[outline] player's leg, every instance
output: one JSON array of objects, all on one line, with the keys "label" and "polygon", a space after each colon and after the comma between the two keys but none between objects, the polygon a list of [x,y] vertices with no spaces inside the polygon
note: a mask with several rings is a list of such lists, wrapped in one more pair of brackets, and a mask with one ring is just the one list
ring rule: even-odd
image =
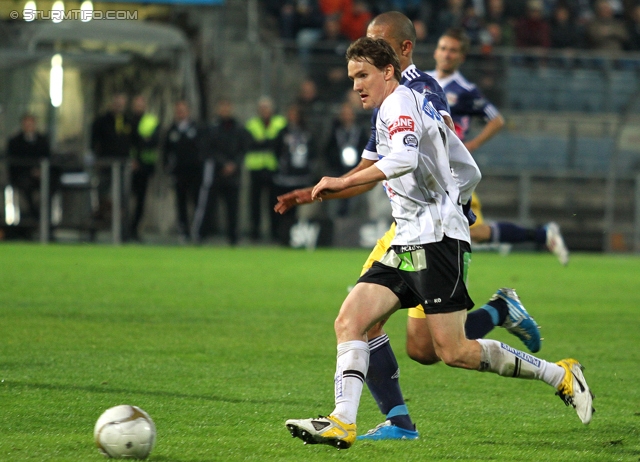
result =
[{"label": "player's leg", "polygon": [[503,343],[490,339],[469,340],[465,338],[463,324],[466,313],[459,311],[451,313],[427,314],[427,320],[437,355],[449,366],[495,373],[502,376],[541,380],[555,388],[557,393],[566,404],[573,406],[584,424],[590,423],[592,412],[592,395],[582,373],[582,366],[575,359],[567,359],[554,363],[543,360],[513,348]]},{"label": "player's leg", "polygon": [[566,246],[558,225],[554,222],[550,222],[545,225],[532,228],[523,227],[509,222],[499,222],[489,223],[484,220],[482,209],[482,205],[475,191],[472,196],[471,208],[476,216],[476,222],[470,228],[470,235],[473,243],[479,243],[489,242],[498,243],[508,243],[513,244],[517,243],[530,242],[546,246],[547,249],[555,254],[561,264],[567,265],[569,258],[569,252]]},{"label": "player's leg", "polygon": [[366,340],[366,333],[374,323],[391,315],[400,305],[397,296],[388,288],[382,285],[364,282],[357,284],[344,301],[334,324],[338,346],[336,371],[334,379],[335,389],[335,409],[329,416],[315,419],[289,420],[285,423],[292,436],[301,438],[307,443],[329,444],[339,448],[348,448],[356,439],[356,417],[362,390],[369,363],[369,349]]},{"label": "player's leg", "polygon": [[[381,412],[385,415],[385,422],[358,439],[415,439],[419,436],[405,403],[399,383],[399,367],[388,337],[382,328],[386,320],[382,320],[371,328],[367,334],[370,353],[369,368],[366,377],[366,383]],[[387,250],[395,234],[395,222],[381,239],[380,238],[363,266],[362,275],[370,268],[374,261],[379,261]],[[386,425],[387,421],[391,425]]]}]

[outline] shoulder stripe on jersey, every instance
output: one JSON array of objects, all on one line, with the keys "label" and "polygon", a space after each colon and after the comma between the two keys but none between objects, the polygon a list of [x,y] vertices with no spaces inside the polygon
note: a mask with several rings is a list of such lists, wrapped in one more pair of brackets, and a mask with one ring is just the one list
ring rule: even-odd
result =
[{"label": "shoulder stripe on jersey", "polygon": [[476,85],[470,82],[460,74],[459,73],[453,77],[452,82],[455,82],[466,90],[470,91],[477,87],[476,86]]},{"label": "shoulder stripe on jersey", "polygon": [[406,76],[407,80],[411,80],[416,78],[420,76],[420,73],[416,70],[418,69],[411,69],[406,72]]},{"label": "shoulder stripe on jersey", "polygon": [[491,120],[499,116],[500,114],[496,107],[492,104],[488,104],[485,108],[484,111],[487,117]]}]

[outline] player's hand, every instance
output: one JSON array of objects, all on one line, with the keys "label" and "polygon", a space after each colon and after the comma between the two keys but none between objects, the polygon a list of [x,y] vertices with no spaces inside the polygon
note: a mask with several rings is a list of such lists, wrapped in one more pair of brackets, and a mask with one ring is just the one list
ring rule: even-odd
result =
[{"label": "player's hand", "polygon": [[456,132],[455,126],[453,121],[451,117],[447,115],[443,115],[443,118],[445,123],[452,131]]},{"label": "player's hand", "polygon": [[277,197],[278,203],[274,206],[274,210],[276,213],[283,214],[292,208],[297,205],[301,205],[306,204],[313,202],[311,198],[311,188],[304,189],[295,190]]},{"label": "player's hand", "polygon": [[327,193],[334,192],[342,191],[346,187],[345,182],[345,178],[323,177],[317,185],[313,189],[311,194],[311,198],[313,201],[318,200],[322,201],[322,195]]}]

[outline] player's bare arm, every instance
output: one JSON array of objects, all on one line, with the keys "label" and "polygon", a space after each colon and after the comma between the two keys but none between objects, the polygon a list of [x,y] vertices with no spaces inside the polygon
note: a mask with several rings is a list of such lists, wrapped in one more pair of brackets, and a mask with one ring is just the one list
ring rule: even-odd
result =
[{"label": "player's bare arm", "polygon": [[323,177],[317,185],[313,188],[312,195],[312,200],[320,199],[324,199],[324,194],[328,193],[333,195],[342,191],[357,190],[356,188],[367,190],[364,186],[374,185],[378,182],[387,178],[382,171],[378,169],[374,164],[365,169],[346,177],[334,178],[336,177]]},{"label": "player's bare arm", "polygon": [[498,115],[498,116],[488,121],[485,125],[481,131],[476,137],[469,141],[465,142],[465,145],[470,152],[472,152],[477,149],[481,146],[501,130],[505,124],[505,121],[502,115]]},{"label": "player's bare arm", "polygon": [[[299,205],[308,204],[313,202],[311,195],[313,187],[298,189],[277,197],[278,202],[274,207],[275,213],[283,214],[295,206]],[[375,185],[375,183],[368,184],[334,193],[327,193],[323,196],[323,200],[334,199],[340,199],[349,198],[370,191]],[[350,176],[373,165],[374,161],[362,158],[359,163],[351,170],[343,175],[341,178]]]}]

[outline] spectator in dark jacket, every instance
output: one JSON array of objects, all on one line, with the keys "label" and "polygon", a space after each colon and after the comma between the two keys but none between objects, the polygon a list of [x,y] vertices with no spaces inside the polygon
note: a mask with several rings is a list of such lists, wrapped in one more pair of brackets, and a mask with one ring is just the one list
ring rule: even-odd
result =
[{"label": "spectator in dark jacket", "polygon": [[217,118],[209,131],[209,151],[213,157],[215,164],[215,171],[210,204],[208,210],[208,218],[205,228],[215,233],[218,220],[218,206],[220,202],[224,202],[226,215],[226,233],[229,244],[233,246],[238,243],[238,224],[241,168],[246,149],[246,143],[248,135],[244,128],[234,116],[232,103],[228,100],[221,100],[217,106]]},{"label": "spectator in dark jacket", "polygon": [[543,15],[543,4],[542,0],[529,0],[527,3],[527,10],[526,15],[518,20],[515,28],[516,40],[516,46],[520,48],[539,47],[547,48],[551,46],[550,29],[550,25]]},{"label": "spectator in dark jacket", "polygon": [[39,212],[36,206],[35,196],[39,190],[41,174],[40,167],[40,160],[50,157],[50,148],[48,138],[44,135],[37,132],[36,119],[32,114],[24,114],[21,119],[21,131],[9,140],[7,147],[7,154],[9,162],[9,183],[23,194],[29,209],[26,214],[37,220]]},{"label": "spectator in dark jacket", "polygon": [[[278,135],[275,145],[275,151],[278,161],[278,169],[274,177],[274,198],[292,190],[305,187],[315,182],[314,171],[316,156],[315,140],[306,125],[305,115],[301,111],[298,105],[294,104],[287,108],[287,125]],[[285,246],[289,241],[289,231],[296,219],[296,212],[283,215],[276,214],[276,226],[277,240]]]},{"label": "spectator in dark jacket", "polygon": [[191,222],[188,217],[188,204],[193,203],[196,215],[198,211],[198,197],[203,175],[203,134],[195,122],[190,117],[190,109],[187,101],[178,101],[174,107],[174,121],[168,130],[163,145],[165,167],[168,173],[173,177],[175,189],[178,220],[178,229],[180,241],[185,242],[191,238]]}]

